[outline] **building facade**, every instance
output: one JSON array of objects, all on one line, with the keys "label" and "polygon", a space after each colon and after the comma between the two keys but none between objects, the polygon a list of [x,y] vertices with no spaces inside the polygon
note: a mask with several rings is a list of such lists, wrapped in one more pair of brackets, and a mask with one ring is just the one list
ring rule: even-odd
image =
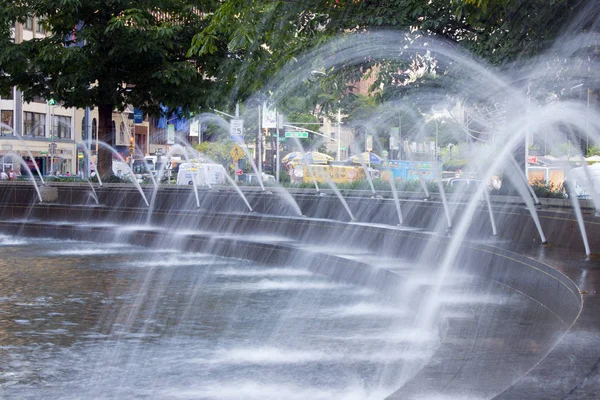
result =
[{"label": "building facade", "polygon": [[[24,102],[22,93],[14,87],[8,97],[0,97],[0,170],[8,171],[12,169],[16,173],[37,175],[37,169],[44,175],[69,175],[82,174],[86,171],[85,164],[85,146],[89,149],[91,158],[90,169],[93,172],[98,149],[102,144],[98,142],[98,111],[91,108],[89,118],[89,141],[85,134],[86,130],[85,110],[65,107],[51,99],[36,98],[31,102]],[[132,136],[135,146],[135,155],[141,159],[149,150],[149,142],[150,138],[148,117],[134,123],[133,108],[129,107],[123,112],[114,111],[112,124],[114,142],[107,144],[124,157],[128,157]],[[15,23],[11,33],[11,38],[16,44],[36,38],[44,37],[46,33],[42,22],[39,18],[31,17],[24,23]]]},{"label": "building facade", "polygon": [[[63,107],[52,100],[38,99],[28,103],[23,101],[22,93],[14,87],[9,96],[5,98],[0,97],[0,117],[2,125],[0,131],[0,156],[1,168],[6,171],[12,169],[18,173],[36,172],[35,165],[39,168],[40,172],[47,175],[53,173],[74,174],[77,170],[77,143],[81,138],[81,131],[77,132],[75,125],[78,110]],[[16,43],[45,36],[45,31],[41,20],[30,16],[25,23],[15,23],[11,33],[11,39]]]}]

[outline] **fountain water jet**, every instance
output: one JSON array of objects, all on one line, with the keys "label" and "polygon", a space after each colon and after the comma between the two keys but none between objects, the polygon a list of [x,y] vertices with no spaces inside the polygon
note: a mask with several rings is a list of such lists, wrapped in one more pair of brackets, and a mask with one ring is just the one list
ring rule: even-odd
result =
[{"label": "fountain water jet", "polygon": [[[232,179],[226,172],[225,177],[228,182],[229,182],[246,205],[249,211],[254,211],[253,210],[246,197],[237,184],[234,179]],[[179,148],[181,148],[185,151],[190,150],[200,158],[204,158],[211,163],[217,163],[213,160],[212,160],[205,155],[200,152],[198,152],[185,141],[181,140],[180,143]],[[175,148],[171,149],[171,153],[172,153]],[[205,180],[209,183],[209,178]],[[210,182],[209,185],[210,188]]]},{"label": "fountain water jet", "polygon": [[[150,205],[146,197],[144,192],[136,178],[134,173],[130,166],[125,163],[128,171],[131,177],[132,182],[140,194],[143,200],[147,207],[151,206]],[[98,146],[106,149],[111,152],[114,156],[115,155],[122,160],[122,156],[112,147],[102,141],[98,141]],[[111,169],[112,172],[112,166]],[[99,176],[99,174],[96,175]]]},{"label": "fountain water jet", "polygon": [[[354,390],[355,380],[373,382],[377,399],[386,396],[398,386],[409,387],[413,377],[419,384],[418,374],[441,365],[453,369],[422,377],[419,395],[394,398],[427,398],[432,385],[447,389],[446,397],[457,398],[456,393],[468,393],[480,398],[490,398],[525,381],[532,382],[537,377],[526,376],[530,367],[535,368],[553,348],[555,341],[541,341],[527,328],[519,331],[518,327],[538,319],[548,305],[556,305],[552,299],[521,311],[522,304],[530,300],[535,303],[545,288],[553,288],[561,305],[548,309],[560,322],[561,329],[545,325],[540,328],[554,338],[571,329],[570,323],[578,319],[584,303],[576,285],[540,263],[530,263],[521,255],[490,248],[479,249],[467,243],[467,230],[474,221],[487,185],[480,184],[458,217],[457,226],[450,239],[436,234],[410,234],[397,228],[377,228],[319,220],[254,216],[213,215],[187,223],[200,213],[182,213],[181,221],[193,228],[200,226],[208,231],[162,237],[158,229],[145,229],[120,236],[122,240],[138,241],[152,248],[149,265],[135,261],[123,267],[109,264],[112,274],[117,268],[119,278],[147,267],[137,280],[139,292],[101,300],[104,305],[124,301],[123,308],[109,308],[105,314],[120,311],[115,319],[106,318],[112,324],[105,330],[103,325],[91,334],[102,333],[109,337],[70,346],[66,356],[50,354],[48,365],[55,371],[57,357],[60,365],[74,366],[74,375],[59,374],[70,382],[39,378],[35,382],[53,381],[49,396],[73,392],[78,397],[112,396],[127,397],[145,396],[150,392],[158,396],[231,397],[314,398],[346,398],[351,390],[323,391],[333,380]],[[156,259],[168,249],[178,253],[190,248],[209,251],[230,257],[269,259],[277,268],[265,268],[239,261],[213,274],[211,268],[220,268],[219,260],[188,265],[180,258],[166,261],[164,266],[156,266]],[[506,144],[498,151],[476,157],[475,161],[491,161],[492,166],[479,175],[485,183],[492,171],[498,169],[522,141],[524,133],[518,120],[505,129]],[[467,261],[467,270],[480,278],[478,289],[489,289],[481,297],[460,286],[466,295],[449,296],[447,289],[455,282],[453,271]],[[481,356],[482,342],[500,349],[486,362],[457,365],[442,358],[446,338],[451,348],[456,346],[475,358]],[[387,303],[369,307],[355,302],[366,294],[352,291],[356,282],[380,293]],[[333,281],[275,279],[282,276],[305,276],[289,269],[298,265],[310,273],[323,273]],[[395,302],[398,291],[406,277],[416,288],[405,301]],[[496,283],[511,293],[496,304],[490,283],[505,276],[509,278]],[[97,267],[85,271],[83,283],[92,284],[111,278],[101,275],[95,280]],[[519,316],[500,328],[493,323],[498,317],[515,310]],[[25,327],[29,321],[19,319],[11,329],[20,333],[18,340],[30,337]],[[367,38],[366,46],[385,56],[391,53],[391,45],[381,46]],[[593,371],[597,355],[576,358],[570,369],[591,360],[589,371]],[[266,381],[280,384],[265,387],[264,382],[246,382],[258,370]],[[438,318],[451,304],[458,304],[453,316],[444,321]],[[564,369],[564,354],[572,355],[574,350],[567,347],[558,352],[560,369]],[[439,273],[431,285],[431,271],[441,253],[442,257]],[[394,320],[379,321],[380,311],[394,309]],[[345,47],[346,52],[364,59],[367,51]],[[98,298],[98,290],[93,286],[84,301],[91,302]],[[532,291],[521,292],[523,280],[530,276]],[[491,79],[478,79],[479,83],[504,81],[490,72]],[[274,309],[258,308],[257,318],[252,318],[257,305],[275,305]],[[114,229],[97,238],[111,242]],[[369,316],[366,320],[340,318],[358,314]],[[403,327],[409,334],[399,335],[390,325]],[[78,257],[74,270],[90,262]],[[178,318],[180,309],[172,304],[184,304],[184,319]],[[360,398],[374,394],[359,386]],[[384,265],[382,254],[393,260],[391,268]],[[322,297],[318,291],[334,292],[335,298]],[[501,333],[518,333],[512,340],[505,340]],[[482,385],[495,385],[493,389],[476,387],[481,376]],[[233,381],[238,385],[236,392],[226,391]],[[425,281],[410,276],[424,271]],[[259,235],[274,232],[279,234],[258,240]],[[8,390],[18,392],[21,385],[8,385]],[[494,304],[496,313],[486,314],[490,304]],[[33,389],[25,388],[26,394],[41,395]],[[596,346],[583,346],[586,352],[593,352]],[[452,391],[448,386],[461,384],[458,391]],[[469,252],[465,258],[457,258],[460,251]],[[378,38],[395,39],[394,35],[382,36],[375,33]],[[472,337],[463,332],[474,333],[473,346],[468,345]],[[310,384],[310,390],[302,392],[305,382]],[[262,201],[273,201],[265,193]],[[66,225],[57,232],[69,232]],[[196,339],[200,332],[203,340],[200,344]],[[65,319],[64,329],[69,329],[69,321]],[[148,368],[148,358],[156,361]],[[44,279],[53,277],[45,270]],[[334,324],[339,318],[345,320],[339,325]],[[23,365],[22,359],[18,359],[15,366]],[[174,375],[181,383],[174,386]],[[376,372],[365,376],[363,370]],[[532,355],[526,362],[519,358]],[[343,378],[348,375],[352,377],[347,383]],[[515,269],[501,269],[513,264]],[[590,295],[585,303],[595,301]],[[591,321],[583,316],[585,326]],[[195,303],[189,303],[190,292]],[[338,58],[351,58],[345,53]],[[185,239],[178,242],[172,236]],[[408,349],[398,354],[398,348]],[[424,336],[428,345],[422,346]],[[117,293],[122,288],[112,287]],[[75,228],[73,236],[80,234]]]},{"label": "fountain water jet", "polygon": [[41,193],[33,175],[27,164],[21,156],[11,151],[6,154],[10,155],[18,159],[21,166],[25,167],[24,168],[27,172],[31,180],[39,199],[40,203],[42,203],[43,199]]},{"label": "fountain water jet", "polygon": [[[84,144],[83,145],[78,147],[81,147],[90,161],[94,167],[94,170],[97,171],[97,165],[91,160],[93,160],[90,152],[88,146],[90,144],[90,140],[85,140],[83,141],[78,143],[78,145]],[[98,180],[100,186],[102,186],[102,181],[100,176],[97,172],[96,176]],[[89,176],[88,179],[89,181]]]},{"label": "fountain water jet", "polygon": [[[350,218],[350,221],[357,221],[349,206],[336,184],[331,180],[327,174],[323,176],[325,180],[328,185],[342,204],[345,210]],[[306,162],[305,165],[310,174],[318,194],[320,191],[316,177],[314,171],[310,162]],[[306,152],[298,138],[293,138],[298,148],[299,148],[304,160]]]},{"label": "fountain water jet", "polygon": [[[12,135],[19,139],[25,148],[28,155],[32,161],[34,161],[34,158],[26,142],[22,137],[22,136],[15,132],[10,126],[0,122],[0,128],[2,128],[7,129],[11,131]],[[36,162],[33,162],[33,163],[37,173],[43,185],[45,185],[45,181],[44,180],[43,175],[39,169],[39,167]]]}]

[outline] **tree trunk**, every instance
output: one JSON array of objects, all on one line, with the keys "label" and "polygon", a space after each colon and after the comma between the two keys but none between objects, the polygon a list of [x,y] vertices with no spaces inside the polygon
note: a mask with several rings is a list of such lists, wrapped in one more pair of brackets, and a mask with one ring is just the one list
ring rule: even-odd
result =
[{"label": "tree trunk", "polygon": [[[113,105],[108,104],[98,106],[99,121],[98,132],[98,140],[112,147],[114,133],[112,127],[112,119]],[[98,149],[97,166],[98,172],[103,180],[107,179],[113,174],[112,167],[112,160],[113,158],[112,151],[100,144]]]}]

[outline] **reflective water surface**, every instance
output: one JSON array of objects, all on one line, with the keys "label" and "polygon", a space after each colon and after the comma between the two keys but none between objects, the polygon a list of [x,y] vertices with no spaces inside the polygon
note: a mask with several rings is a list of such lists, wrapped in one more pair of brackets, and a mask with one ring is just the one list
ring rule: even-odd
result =
[{"label": "reflective water surface", "polygon": [[396,340],[387,340],[408,321],[409,310],[382,301],[376,294],[362,288],[330,282],[303,269],[257,265],[246,261],[220,258],[207,255],[85,242],[11,238],[4,236],[1,241],[3,255],[0,265],[0,388],[10,398],[231,398],[357,398],[382,398],[396,387],[401,376],[407,374],[431,356],[436,346],[436,337],[404,345]]},{"label": "reflective water surface", "polygon": [[[445,322],[428,332],[419,324],[418,305],[432,284],[429,272],[416,266],[412,270],[398,260],[399,272],[404,279],[400,301],[385,300],[369,289],[334,282],[298,267],[261,265],[243,260],[115,244],[0,237],[0,389],[2,397],[25,399],[351,399],[384,399],[418,373],[448,375],[440,367],[456,368],[453,392],[466,390],[485,398],[502,389],[534,363],[552,346],[563,324],[537,304],[531,304],[521,294],[509,292],[493,284],[477,285],[473,277],[458,271],[447,279],[440,312]],[[442,335],[449,346],[439,349]],[[470,356],[466,358],[462,348],[469,348]],[[437,387],[431,398],[441,394]]]}]

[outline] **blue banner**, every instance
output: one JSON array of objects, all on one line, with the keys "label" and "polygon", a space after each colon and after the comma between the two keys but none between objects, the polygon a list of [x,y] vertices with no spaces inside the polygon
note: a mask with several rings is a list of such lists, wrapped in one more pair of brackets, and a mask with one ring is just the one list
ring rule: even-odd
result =
[{"label": "blue banner", "polygon": [[139,109],[135,108],[134,109],[134,123],[139,124],[143,122],[143,111]]}]

